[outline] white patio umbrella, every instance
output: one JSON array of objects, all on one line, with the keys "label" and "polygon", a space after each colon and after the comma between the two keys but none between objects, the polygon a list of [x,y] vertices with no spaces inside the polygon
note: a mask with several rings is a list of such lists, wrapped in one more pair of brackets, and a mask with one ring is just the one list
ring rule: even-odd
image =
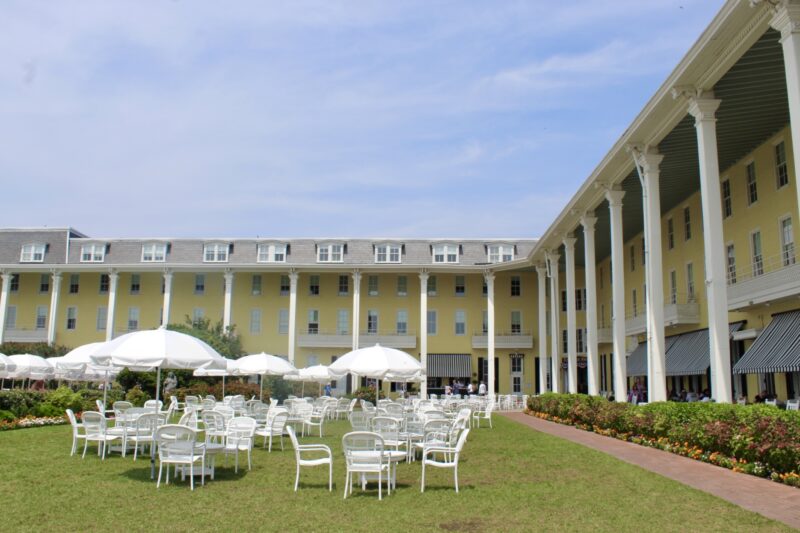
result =
[{"label": "white patio umbrella", "polygon": [[[99,381],[104,383],[103,392],[103,405],[107,404],[108,379],[116,376],[121,369],[110,365],[97,365],[91,357],[105,346],[105,342],[95,342],[79,346],[66,354],[62,357],[56,358],[51,358],[55,363],[57,377],[61,371],[62,379],[78,381]],[[80,376],[86,376],[87,379],[79,379]]]},{"label": "white patio umbrella", "polygon": [[274,376],[285,376],[288,374],[297,374],[297,369],[287,360],[277,356],[261,352],[262,353],[247,355],[235,361],[234,375],[260,375],[260,399],[263,399],[263,376],[269,375]]},{"label": "white patio umbrella", "polygon": [[388,382],[400,382],[404,383],[404,393],[405,395],[406,383],[419,383],[424,382],[427,378],[425,374],[421,371],[414,375],[409,377],[405,377],[397,376],[393,374],[388,374],[384,376],[383,381]]},{"label": "white patio umbrella", "polygon": [[4,354],[0,353],[0,378],[4,379],[12,372],[16,370],[16,365],[9,357]]},{"label": "white patio umbrella", "polygon": [[[157,329],[138,331],[126,334],[104,344],[94,353],[89,356],[96,364],[124,367],[138,371],[157,370],[156,397],[156,412],[160,396],[161,369],[189,369],[206,368],[227,369],[226,360],[210,346],[199,338],[176,331],[168,330],[163,326]],[[154,447],[151,451],[151,480],[155,475]]]},{"label": "white patio umbrella", "polygon": [[226,363],[226,369],[218,369],[200,368],[194,371],[192,375],[199,377],[222,377],[222,395],[225,396],[225,378],[228,376],[234,375],[234,370],[236,365],[236,361],[231,359],[225,359]]},{"label": "white patio umbrella", "polygon": [[304,386],[306,382],[310,382],[319,383],[321,385],[335,379],[330,373],[327,366],[323,365],[312,365],[314,366],[298,369],[297,374],[284,375],[284,379],[291,381],[297,381],[302,382],[301,396],[304,396]]},{"label": "white patio umbrella", "polygon": [[376,379],[376,402],[379,397],[380,380],[389,375],[399,378],[411,377],[422,371],[421,363],[406,352],[377,344],[373,346],[359,349],[346,353],[329,366],[329,370],[332,376],[339,378],[349,373]]},{"label": "white patio umbrella", "polygon": [[39,380],[52,378],[54,374],[54,368],[52,364],[40,356],[31,354],[19,354],[8,357],[12,363],[16,365],[16,369],[8,374],[11,379],[28,379]]}]

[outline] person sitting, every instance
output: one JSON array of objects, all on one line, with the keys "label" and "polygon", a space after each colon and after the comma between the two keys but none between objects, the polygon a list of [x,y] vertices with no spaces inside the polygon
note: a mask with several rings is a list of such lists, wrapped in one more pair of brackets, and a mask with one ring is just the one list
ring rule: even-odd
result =
[{"label": "person sitting", "polygon": [[678,399],[678,401],[683,402],[687,402],[688,400],[688,391],[687,393],[686,389],[682,389],[680,395]]},{"label": "person sitting", "polygon": [[701,393],[699,401],[702,402],[709,402],[713,401],[711,395],[710,391],[707,387]]}]

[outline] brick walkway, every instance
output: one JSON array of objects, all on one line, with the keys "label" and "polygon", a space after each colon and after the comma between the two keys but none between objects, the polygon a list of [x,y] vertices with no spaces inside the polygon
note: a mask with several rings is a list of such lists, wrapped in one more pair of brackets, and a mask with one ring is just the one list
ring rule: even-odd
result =
[{"label": "brick walkway", "polygon": [[528,426],[535,430],[568,440],[589,447],[723,499],[741,507],[800,530],[800,490],[792,487],[749,475],[743,474],[660,450],[622,441],[572,427],[543,420],[520,412],[502,414],[508,418]]}]

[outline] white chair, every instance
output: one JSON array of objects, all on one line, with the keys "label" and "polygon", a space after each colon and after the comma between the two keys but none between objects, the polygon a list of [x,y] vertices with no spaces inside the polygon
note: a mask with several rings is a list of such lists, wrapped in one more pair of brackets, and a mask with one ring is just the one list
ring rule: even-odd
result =
[{"label": "white chair", "polygon": [[484,409],[480,409],[475,411],[472,416],[473,418],[473,422],[477,422],[477,427],[480,428],[482,420],[488,420],[490,426],[493,430],[492,419],[492,412],[494,408],[493,403],[489,402]]},{"label": "white chair", "polygon": [[[455,447],[434,445],[425,447],[423,451],[422,463],[421,492],[424,492],[425,484],[426,466],[431,466],[439,468],[454,468],[454,480],[456,493],[459,493],[458,480],[458,465],[460,454],[469,433],[471,429],[464,429],[461,433]],[[441,458],[437,459],[437,453]]]},{"label": "white chair", "polygon": [[112,435],[107,433],[107,420],[105,416],[100,413],[92,411],[85,411],[82,416],[82,421],[85,433],[84,442],[84,450],[82,456],[84,459],[89,442],[96,442],[98,447],[98,455],[102,456],[103,461],[106,454],[106,445],[113,441],[122,438],[117,435]]},{"label": "white chair", "polygon": [[139,416],[136,421],[133,429],[129,430],[126,439],[134,444],[134,461],[136,461],[140,444],[146,444],[152,446],[157,428],[165,423],[166,419],[162,415],[153,413],[147,413]]},{"label": "white chair", "polygon": [[247,452],[248,466],[248,470],[252,469],[251,459],[254,436],[256,428],[256,422],[253,418],[241,416],[232,419],[227,423],[225,442],[225,454],[235,454],[235,472],[238,472],[238,459],[240,451]]},{"label": "white chair", "polygon": [[777,406],[777,399],[766,399],[764,402],[765,405]]},{"label": "white chair", "polygon": [[786,410],[789,411],[796,411],[800,410],[800,400],[796,399],[792,399],[794,400],[788,400],[786,403]]},{"label": "white chair", "polygon": [[364,475],[368,474],[377,475],[379,500],[382,500],[382,489],[383,477],[385,472],[388,493],[391,494],[390,475],[390,464],[389,457],[385,452],[383,440],[380,435],[372,432],[362,432],[351,432],[344,435],[342,441],[346,464],[346,479],[344,491],[344,499],[348,494],[352,494],[353,474],[359,474]]},{"label": "white chair", "polygon": [[204,410],[201,416],[206,442],[223,442],[226,434],[226,421],[224,416],[220,413],[214,410]]},{"label": "white chair", "polygon": [[198,420],[197,411],[191,407],[187,405],[184,412],[179,421],[178,425],[186,426],[196,431],[198,428]]},{"label": "white chair", "polygon": [[84,439],[86,435],[84,425],[78,421],[74,413],[71,409],[66,409],[66,413],[70,422],[72,429],[72,446],[70,455],[72,456],[76,453],[79,440]]},{"label": "white chair", "polygon": [[159,471],[157,483],[157,488],[160,487],[163,465],[167,465],[166,483],[169,484],[169,466],[174,465],[177,478],[177,466],[189,467],[190,485],[192,491],[194,487],[194,464],[200,462],[201,485],[205,480],[205,448],[203,444],[195,442],[197,434],[195,430],[184,426],[171,424],[158,428],[155,433],[155,440],[158,446],[159,466]]},{"label": "white chair", "polygon": [[[298,490],[301,466],[306,466],[313,467],[327,464],[329,467],[329,491],[332,491],[332,452],[328,446],[320,444],[309,444],[301,445],[298,441],[293,427],[289,426],[285,429],[289,435],[295,451],[296,465],[296,478],[294,488],[295,493]],[[309,458],[303,457],[303,453],[309,453],[315,457]]]},{"label": "white chair", "polygon": [[143,406],[144,408],[152,411],[153,410],[157,407],[159,411],[161,410],[163,406],[163,402],[160,400],[156,400],[152,399],[144,402]]},{"label": "white chair", "polygon": [[349,416],[350,423],[353,431],[370,431],[370,420],[374,417],[371,413],[364,411],[352,411]]},{"label": "white chair", "polygon": [[323,428],[324,422],[328,412],[328,405],[323,405],[319,411],[312,412],[310,416],[305,420],[303,422],[303,435],[306,435],[306,428],[310,429],[313,427],[319,427],[320,438],[324,437],[323,436]]},{"label": "white chair", "polygon": [[267,439],[269,439],[269,444],[268,451],[271,452],[273,437],[279,437],[280,439],[282,452],[284,448],[283,443],[283,436],[288,418],[288,412],[285,410],[273,413],[271,412],[264,426],[256,429],[254,435],[264,437],[264,447],[267,448]]}]

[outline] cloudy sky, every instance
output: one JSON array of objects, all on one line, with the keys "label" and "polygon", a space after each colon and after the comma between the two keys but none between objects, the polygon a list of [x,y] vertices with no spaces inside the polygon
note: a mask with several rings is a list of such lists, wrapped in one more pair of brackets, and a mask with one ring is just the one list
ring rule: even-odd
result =
[{"label": "cloudy sky", "polygon": [[157,236],[220,237],[280,236],[533,237],[541,234],[716,14],[723,0],[415,1],[295,0],[291,2],[85,1],[34,2],[23,0],[0,4],[0,226],[70,226],[97,237]]}]

